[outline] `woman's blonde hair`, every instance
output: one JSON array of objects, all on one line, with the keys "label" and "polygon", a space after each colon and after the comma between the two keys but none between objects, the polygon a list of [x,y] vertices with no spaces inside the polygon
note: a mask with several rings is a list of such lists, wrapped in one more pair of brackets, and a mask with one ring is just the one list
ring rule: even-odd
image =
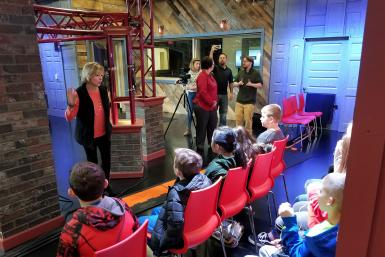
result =
[{"label": "woman's blonde hair", "polygon": [[193,58],[190,63],[190,70],[193,71],[194,71],[194,66],[195,62],[200,62],[200,59],[198,58]]},{"label": "woman's blonde hair", "polygon": [[104,67],[98,63],[96,62],[87,62],[83,67],[81,74],[81,84],[88,83],[91,78],[91,76],[95,75],[97,72],[98,71],[102,70],[104,73]]},{"label": "woman's blonde hair", "polygon": [[344,135],[341,140],[341,158],[340,163],[338,167],[334,167],[336,168],[336,172],[345,173],[346,173],[347,167],[348,153],[349,151],[351,138],[352,128],[353,123],[351,122],[350,122],[347,127],[346,133]]}]

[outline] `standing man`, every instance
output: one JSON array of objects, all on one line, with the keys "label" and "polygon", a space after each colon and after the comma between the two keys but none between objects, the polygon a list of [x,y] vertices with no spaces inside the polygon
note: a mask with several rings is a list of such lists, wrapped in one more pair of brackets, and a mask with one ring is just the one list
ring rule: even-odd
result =
[{"label": "standing man", "polygon": [[[218,92],[217,90],[218,97],[219,119],[219,126],[225,126],[227,122],[228,99],[233,100],[233,77],[231,69],[227,67],[227,55],[222,52],[219,56],[218,62],[219,64],[214,66],[213,74],[218,86]],[[221,45],[212,45],[209,56],[213,59],[213,55],[214,51],[221,49]],[[227,88],[230,87],[230,93],[228,98]]]},{"label": "standing man", "polygon": [[249,56],[244,56],[242,63],[242,68],[237,75],[235,79],[234,86],[239,87],[239,92],[237,96],[235,108],[236,126],[244,126],[247,131],[252,135],[252,121],[257,95],[257,88],[261,88],[263,87],[261,75],[257,70],[253,68],[254,59]]}]

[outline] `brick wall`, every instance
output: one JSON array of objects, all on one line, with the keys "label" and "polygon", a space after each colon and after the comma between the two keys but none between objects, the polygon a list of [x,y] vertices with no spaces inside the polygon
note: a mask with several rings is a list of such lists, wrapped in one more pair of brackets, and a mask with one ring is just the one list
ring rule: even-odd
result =
[{"label": "brick wall", "polygon": [[51,141],[49,131],[46,105],[44,97],[44,91],[38,47],[35,39],[34,18],[31,1],[23,0],[2,0],[0,4],[0,182],[0,229],[4,234],[6,238],[17,233],[60,215],[52,156]]},{"label": "brick wall", "polygon": [[142,130],[143,154],[148,155],[164,149],[163,122],[163,110],[162,105],[152,106],[140,106],[136,105],[136,111],[137,117],[144,119],[144,126]]},{"label": "brick wall", "polygon": [[136,132],[124,133],[119,134],[117,133],[112,133],[111,144],[111,177],[114,172],[138,172],[143,169],[143,165],[141,143],[141,134],[140,129]]}]

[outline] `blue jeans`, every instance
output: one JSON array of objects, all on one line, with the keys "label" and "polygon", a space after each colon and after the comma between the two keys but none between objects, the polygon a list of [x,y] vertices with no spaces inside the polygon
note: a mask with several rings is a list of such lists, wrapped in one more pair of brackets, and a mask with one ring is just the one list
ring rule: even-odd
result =
[{"label": "blue jeans", "polygon": [[193,104],[194,106],[193,99],[195,98],[196,94],[196,92],[187,92],[188,105],[186,102],[187,118],[187,126],[190,131],[191,129],[191,125],[193,117],[193,113],[194,109]]},{"label": "blue jeans", "polygon": [[226,126],[227,122],[227,118],[228,102],[228,96],[226,95],[218,95],[218,100],[219,118],[219,126]]},{"label": "blue jeans", "polygon": [[157,207],[152,210],[150,215],[146,216],[142,216],[138,217],[138,221],[141,226],[147,219],[148,221],[148,229],[147,227],[148,232],[152,233],[155,227],[158,216],[162,207],[158,206],[160,207]]}]

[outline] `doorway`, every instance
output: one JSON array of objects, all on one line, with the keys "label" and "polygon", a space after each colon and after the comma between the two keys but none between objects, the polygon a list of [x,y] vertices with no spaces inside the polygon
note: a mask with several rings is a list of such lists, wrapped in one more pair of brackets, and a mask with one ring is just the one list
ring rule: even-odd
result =
[{"label": "doorway", "polygon": [[328,94],[335,95],[335,103],[332,107],[332,117],[330,127],[331,130],[336,130],[341,132],[345,131],[347,123],[351,121],[353,117],[355,98],[352,98],[347,85],[349,71],[348,52],[349,40],[335,40],[325,41],[309,41],[305,43],[304,67],[302,81],[302,90],[306,93],[319,94],[324,96]]}]

